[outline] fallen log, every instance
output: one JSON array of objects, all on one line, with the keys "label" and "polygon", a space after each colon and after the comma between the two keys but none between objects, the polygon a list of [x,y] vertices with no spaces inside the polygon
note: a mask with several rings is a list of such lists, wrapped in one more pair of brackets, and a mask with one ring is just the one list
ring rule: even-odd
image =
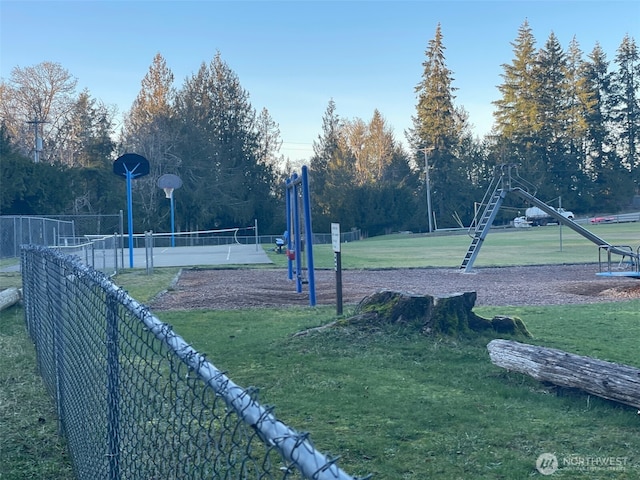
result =
[{"label": "fallen log", "polygon": [[525,344],[513,341],[497,339],[490,342],[487,346],[492,363],[508,370],[526,374],[541,382],[547,382],[563,387],[575,388],[600,397],[635,407],[640,409],[640,369],[625,365],[572,354],[560,350]]},{"label": "fallen log", "polygon": [[21,297],[19,289],[14,287],[11,287],[0,292],[0,311],[4,310],[19,302]]}]

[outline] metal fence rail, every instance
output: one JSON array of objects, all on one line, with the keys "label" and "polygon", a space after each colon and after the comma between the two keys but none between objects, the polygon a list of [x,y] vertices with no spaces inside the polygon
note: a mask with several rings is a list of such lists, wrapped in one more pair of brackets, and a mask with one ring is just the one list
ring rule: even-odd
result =
[{"label": "metal fence rail", "polygon": [[278,420],[271,411],[258,403],[252,390],[239,387],[148,310],[115,285],[102,273],[61,252],[39,246],[22,246],[21,257],[26,324],[37,350],[38,365],[48,391],[56,401],[61,434],[66,436],[77,479],[246,479],[353,479],[330,458],[317,451],[306,434],[297,432]]},{"label": "metal fence rail", "polygon": [[53,248],[67,255],[73,255],[80,259],[84,264],[109,275],[118,273],[119,269],[124,267],[123,250],[120,246],[121,242],[120,236],[116,235],[108,235],[106,236],[89,236],[85,237],[84,242],[76,242],[75,244],[61,245]]}]

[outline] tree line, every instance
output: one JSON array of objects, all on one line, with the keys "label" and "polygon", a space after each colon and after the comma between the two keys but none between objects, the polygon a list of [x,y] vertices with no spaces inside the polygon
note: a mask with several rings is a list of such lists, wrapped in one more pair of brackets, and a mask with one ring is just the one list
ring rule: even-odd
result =
[{"label": "tree line", "polygon": [[[439,24],[425,51],[422,75],[415,88],[416,108],[411,127],[404,133],[408,148],[400,142],[380,111],[374,110],[371,119],[342,119],[336,103],[330,98],[309,162],[313,225],[315,231],[329,231],[331,222],[339,222],[342,229],[358,228],[369,236],[404,230],[427,231],[427,199],[431,200],[434,226],[440,228],[469,225],[498,164],[517,164],[519,174],[537,187],[534,195],[550,204],[559,201],[576,213],[615,212],[628,208],[639,184],[640,112],[640,58],[634,38],[625,35],[611,63],[598,43],[586,57],[575,38],[563,49],[553,32],[539,48],[526,20],[512,43],[513,59],[503,67],[500,97],[494,103],[494,129],[483,138],[474,137],[467,113],[455,100],[454,73],[447,68],[442,30]],[[83,91],[76,95],[76,79],[59,64],[47,62],[31,67],[13,69],[10,79],[0,82],[0,214],[112,214],[126,208],[124,180],[112,174],[112,162],[123,153],[136,152],[150,161],[151,173],[133,182],[134,230],[168,231],[170,223],[167,202],[156,180],[166,172],[180,176],[184,185],[175,195],[176,229],[182,231],[252,225],[257,218],[262,232],[281,233],[284,229],[284,183],[294,170],[293,162],[279,153],[282,142],[278,125],[266,109],[256,110],[237,76],[218,52],[178,87],[161,53],[156,54],[129,111],[118,126],[116,110]],[[506,222],[527,206],[508,198],[498,221]]]}]

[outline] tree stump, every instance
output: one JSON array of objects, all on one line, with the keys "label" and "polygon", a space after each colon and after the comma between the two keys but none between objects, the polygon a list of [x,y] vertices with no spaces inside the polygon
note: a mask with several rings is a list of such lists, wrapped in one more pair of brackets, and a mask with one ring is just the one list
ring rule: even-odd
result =
[{"label": "tree stump", "polygon": [[404,325],[426,334],[465,335],[475,332],[490,332],[529,336],[530,335],[521,319],[502,316],[487,319],[479,316],[472,311],[477,297],[476,292],[455,293],[447,296],[438,297],[391,291],[380,291],[364,298],[358,305],[354,316],[348,320],[349,324],[377,325],[386,324],[395,324]]},{"label": "tree stump", "polygon": [[526,374],[539,381],[551,383],[558,386],[579,389],[597,396],[635,407],[640,409],[640,369],[629,366],[577,355],[554,349],[524,344],[513,341],[503,340],[493,340],[487,346],[492,363],[508,370]]}]

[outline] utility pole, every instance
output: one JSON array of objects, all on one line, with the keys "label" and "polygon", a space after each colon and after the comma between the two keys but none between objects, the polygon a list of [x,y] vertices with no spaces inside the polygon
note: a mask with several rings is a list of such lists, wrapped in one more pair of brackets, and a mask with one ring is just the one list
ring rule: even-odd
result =
[{"label": "utility pole", "polygon": [[41,124],[48,123],[43,120],[38,120],[36,117],[34,120],[25,122],[28,124],[34,124],[35,137],[34,158],[34,163],[39,163],[40,159],[40,153],[42,150],[42,139],[39,135],[39,130],[38,125]]},{"label": "utility pole", "polygon": [[431,200],[430,188],[429,171],[428,156],[434,149],[433,145],[430,147],[426,147],[421,150],[424,152],[425,158],[425,163],[426,185],[426,193],[428,216],[428,231],[430,234],[433,230],[433,226]]}]

